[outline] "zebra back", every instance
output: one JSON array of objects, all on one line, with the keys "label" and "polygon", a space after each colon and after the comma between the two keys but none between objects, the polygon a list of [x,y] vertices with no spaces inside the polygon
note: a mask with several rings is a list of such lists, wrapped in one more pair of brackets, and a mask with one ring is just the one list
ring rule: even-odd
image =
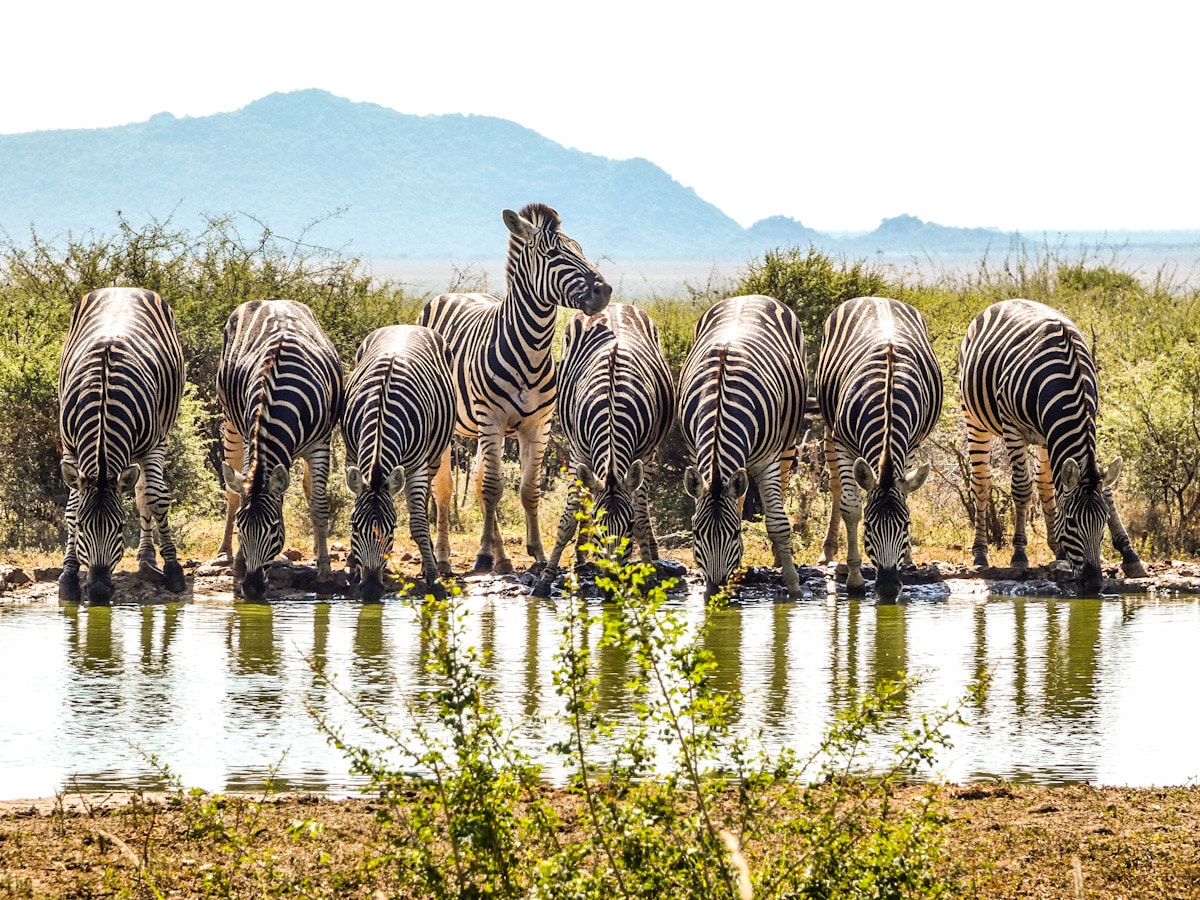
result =
[{"label": "zebra back", "polygon": [[130,464],[164,442],[177,417],[184,387],[185,365],[174,313],[158,294],[144,289],[113,288],[90,292],[75,308],[59,365],[60,433],[65,455],[73,461],[81,474],[98,484],[113,482]]},{"label": "zebra back", "polygon": [[931,344],[924,319],[914,307],[893,299],[866,297],[844,301],[827,317],[816,375],[817,400],[827,433],[854,455],[863,458],[872,466],[882,487],[903,478],[908,456],[935,428],[943,403],[944,388],[941,368]]},{"label": "zebra back", "polygon": [[284,300],[246,302],[234,310],[225,327],[223,351],[217,377],[217,396],[225,416],[245,441],[246,455],[243,471],[250,495],[262,489],[276,464],[288,467],[315,445],[327,441],[343,414],[344,398],[343,374],[338,353],[310,309],[302,303]]}]

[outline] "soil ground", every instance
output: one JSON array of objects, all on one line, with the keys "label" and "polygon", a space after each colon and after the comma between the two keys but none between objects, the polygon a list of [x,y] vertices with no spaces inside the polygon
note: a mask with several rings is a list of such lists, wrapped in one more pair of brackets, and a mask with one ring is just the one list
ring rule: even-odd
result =
[{"label": "soil ground", "polygon": [[[947,865],[967,898],[1200,898],[1200,787],[1151,789],[1099,788],[1088,786],[1046,787],[992,783],[940,788],[940,802],[947,817]],[[211,836],[190,836],[182,814],[162,797],[72,796],[0,803],[0,898],[152,896],[146,878],[166,897],[197,897],[212,889],[213,872],[231,873],[236,856]],[[237,875],[241,888],[307,884],[304,895],[374,898],[389,894],[384,867],[368,872],[363,863],[372,856],[378,831],[374,816],[377,803],[363,799],[334,800],[308,796],[272,797],[263,807],[254,837],[247,838]],[[243,821],[244,809],[231,797],[226,806],[228,821]],[[901,802],[918,797],[920,787],[901,788]],[[565,793],[555,795],[555,803],[570,807],[575,799]],[[770,848],[747,848],[751,870],[757,853],[770,852]]]}]

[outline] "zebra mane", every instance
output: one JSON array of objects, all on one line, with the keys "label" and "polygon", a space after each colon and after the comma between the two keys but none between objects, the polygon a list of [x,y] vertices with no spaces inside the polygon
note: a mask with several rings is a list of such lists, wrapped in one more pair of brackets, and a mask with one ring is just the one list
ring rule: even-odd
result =
[{"label": "zebra mane", "polygon": [[615,399],[617,394],[616,373],[619,344],[614,333],[614,339],[607,359],[608,381],[608,438],[607,442],[608,452],[607,471],[605,475],[606,483],[611,487],[615,474],[614,455],[615,443],[614,424],[616,416],[615,409]]},{"label": "zebra mane", "polygon": [[557,211],[544,203],[530,203],[521,209],[519,215],[541,228],[548,227],[552,230],[557,231],[561,229],[561,220]]},{"label": "zebra mane", "polygon": [[282,348],[283,340],[282,338],[273,343],[264,355],[259,378],[260,389],[247,440],[250,453],[247,475],[251,485],[255,484],[260,474],[259,468],[259,450],[261,426],[268,409],[268,394],[267,385],[275,369]]},{"label": "zebra mane", "polygon": [[[1061,330],[1060,334],[1068,364],[1070,382],[1078,386],[1077,403],[1081,406],[1087,419],[1094,424],[1097,416],[1097,409],[1084,388],[1083,377],[1083,368],[1068,322],[1059,322]],[[1088,443],[1088,458],[1082,467],[1082,474],[1085,479],[1099,480],[1102,476],[1094,436]]]},{"label": "zebra mane", "polygon": [[710,486],[710,490],[715,494],[720,490],[719,444],[722,428],[721,414],[723,407],[723,397],[725,386],[725,381],[727,345],[723,343],[717,347],[718,363],[716,382],[717,386],[717,392],[713,430],[712,460]]},{"label": "zebra mane", "polygon": [[383,486],[383,482],[389,473],[384,473],[380,464],[383,449],[384,415],[383,406],[387,403],[397,362],[395,355],[389,355],[386,359],[381,388],[375,396],[377,404],[375,412],[376,420],[374,424],[370,457],[370,471],[365,473],[365,480],[372,489],[378,490]]},{"label": "zebra mane", "polygon": [[886,344],[885,355],[886,363],[884,385],[884,400],[883,447],[880,458],[878,479],[880,487],[890,488],[895,481],[895,474],[893,470],[892,447],[894,409],[894,344],[890,341]]},{"label": "zebra mane", "polygon": [[111,342],[104,344],[99,382],[100,392],[100,414],[97,430],[97,482],[103,484],[108,476],[107,467],[107,453],[106,440],[107,432],[106,423],[109,419],[107,410],[109,394],[108,388],[111,369],[111,357],[112,346]]}]

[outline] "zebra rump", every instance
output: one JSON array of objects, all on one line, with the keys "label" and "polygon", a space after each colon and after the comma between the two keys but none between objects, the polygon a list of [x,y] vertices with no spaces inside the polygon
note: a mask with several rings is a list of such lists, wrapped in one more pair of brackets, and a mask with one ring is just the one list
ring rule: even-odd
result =
[{"label": "zebra rump", "polygon": [[[60,600],[77,603],[81,598],[79,566],[88,567],[87,595],[90,602],[107,604],[113,595],[112,572],[123,556],[126,515],[122,495],[135,487],[140,520],[139,571],[163,576],[167,589],[179,593],[186,586],[168,523],[170,499],[163,476],[167,437],[177,417],[184,386],[185,366],[174,314],[158,294],[144,289],[114,288],[91,292],[75,307],[59,366],[60,437],[62,446],[61,473],[70,490],[66,509],[67,541],[59,587]],[[164,564],[161,573],[156,567],[154,536],[159,537]]]},{"label": "zebra rump", "polygon": [[[644,470],[670,430],[674,415],[675,394],[670,370],[662,350],[657,326],[644,311],[624,304],[612,304],[594,317],[577,311],[565,329],[559,379],[558,413],[569,447],[571,472],[588,490],[597,509],[603,509],[606,535],[618,540],[636,537],[642,561],[650,562],[659,555],[649,512]],[[557,541],[534,592],[536,596],[548,596],[565,546],[576,534],[579,497],[573,490],[559,523]]]},{"label": "zebra rump", "polygon": [[862,297],[844,301],[827,317],[815,380],[818,405],[824,422],[826,459],[831,491],[831,512],[821,563],[832,562],[837,555],[839,522],[844,518],[847,535],[847,590],[854,593],[865,590],[858,540],[858,522],[863,521],[865,549],[876,567],[875,593],[882,601],[896,600],[902,588],[899,565],[910,558],[910,514],[906,497],[924,483],[931,468],[928,462],[911,471],[906,471],[908,456],[933,430],[941,413],[944,391],[942,373],[922,315],[910,305],[887,298]]},{"label": "zebra rump", "polygon": [[267,589],[266,567],[283,548],[285,538],[282,505],[293,461],[303,459],[306,464],[304,483],[314,530],[314,546],[319,578],[328,579],[331,573],[327,542],[329,508],[326,490],[329,467],[329,446],[333,428],[342,418],[344,399],[343,375],[339,355],[308,307],[292,300],[248,301],[233,311],[225,327],[224,345],[217,375],[217,394],[224,418],[224,478],[227,500],[226,528],[217,559],[229,560],[235,523],[240,544],[233,569],[247,598],[262,599]]},{"label": "zebra rump", "polygon": [[685,489],[696,500],[692,523],[695,562],[704,572],[708,594],[725,584],[740,564],[743,550],[740,522],[740,505],[752,476],[761,495],[767,531],[791,596],[801,593],[790,545],[791,527],[783,508],[782,483],[786,476],[785,462],[803,433],[807,388],[804,336],[800,321],[792,311],[771,297],[753,295],[728,298],[715,304],[702,315],[696,326],[694,345],[682,368],[679,389],[679,422],[692,465],[685,471]]},{"label": "zebra rump", "polygon": [[990,446],[993,436],[1003,438],[1011,463],[1015,513],[1012,566],[1028,566],[1026,521],[1034,487],[1026,446],[1036,446],[1039,460],[1036,484],[1047,526],[1048,543],[1056,558],[1070,563],[1084,592],[1097,593],[1102,585],[1100,543],[1106,521],[1128,577],[1142,577],[1145,572],[1117,513],[1112,491],[1122,463],[1118,456],[1107,468],[1100,465],[1096,443],[1098,395],[1096,368],[1082,333],[1067,317],[1046,305],[1021,298],[992,304],[971,321],[959,352],[959,384],[968,436],[975,517],[974,564],[987,565],[986,505],[990,494]]},{"label": "zebra rump", "polygon": [[351,518],[351,567],[357,570],[361,598],[376,601],[384,594],[383,572],[392,548],[397,515],[393,497],[405,493],[411,535],[419,549],[425,588],[436,593],[441,592],[428,519],[429,484],[450,441],[454,422],[454,391],[445,342],[438,333],[420,326],[397,325],[381,328],[368,335],[358,349],[355,368],[347,384],[346,409],[342,424],[347,453],[346,483],[355,497]]}]

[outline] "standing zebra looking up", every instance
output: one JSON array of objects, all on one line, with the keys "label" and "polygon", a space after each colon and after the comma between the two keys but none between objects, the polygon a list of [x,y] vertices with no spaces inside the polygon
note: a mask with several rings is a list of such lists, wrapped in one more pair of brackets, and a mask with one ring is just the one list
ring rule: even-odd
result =
[{"label": "standing zebra looking up", "polygon": [[[509,572],[512,568],[501,536],[497,514],[502,487],[501,461],[504,437],[516,435],[520,446],[521,499],[525,515],[527,552],[539,563],[546,563],[537,516],[541,468],[557,391],[554,362],[550,353],[558,305],[575,308],[594,315],[608,305],[612,290],[575,241],[563,233],[557,212],[543,204],[529,204],[519,213],[504,209],[503,220],[510,233],[506,267],[507,295],[504,301],[486,294],[443,294],[430,301],[423,309],[418,322],[442,334],[450,349],[456,388],[456,430],[461,436],[478,439],[476,479],[485,518],[474,573]],[[449,503],[452,487],[448,447],[434,483],[438,534],[436,552],[440,571],[449,574]]]},{"label": "standing zebra looking up", "polygon": [[880,600],[894,601],[902,589],[898,565],[909,558],[911,518],[906,497],[923,485],[931,469],[928,462],[906,473],[908,455],[934,430],[941,411],[944,391],[942,373],[921,314],[908,304],[886,298],[862,297],[842,302],[826,320],[816,376],[817,399],[825,427],[824,445],[831,492],[831,514],[820,563],[831,563],[837,554],[839,521],[844,518],[847,536],[847,590],[856,593],[865,590],[858,539],[859,521],[864,521],[864,547],[877,568],[875,591]]},{"label": "standing zebra looking up", "polygon": [[285,536],[282,505],[294,459],[305,460],[304,488],[313,524],[318,577],[327,581],[331,573],[327,541],[329,508],[326,490],[330,461],[330,437],[344,410],[343,375],[337,352],[308,306],[291,300],[248,301],[233,311],[225,327],[223,349],[217,375],[217,394],[224,418],[224,453],[223,471],[227,500],[227,521],[217,559],[230,560],[235,521],[239,544],[233,575],[243,578],[242,590],[249,599],[263,599],[267,588],[266,567],[283,548]]},{"label": "standing zebra looking up", "polygon": [[[108,603],[113,595],[112,572],[124,554],[125,510],[121,496],[135,487],[140,520],[139,571],[162,575],[171,592],[184,591],[185,581],[168,523],[170,499],[164,482],[163,471],[168,434],[176,419],[184,388],[185,366],[174,314],[158,294],[143,289],[114,288],[90,292],[74,309],[59,368],[60,436],[62,446],[61,475],[70,489],[66,510],[67,540],[59,591],[60,601],[80,602],[79,568],[88,567],[87,593],[90,602]],[[156,569],[155,535],[160,542],[164,564],[161,573]]]},{"label": "standing zebra looking up", "polygon": [[1106,520],[1127,577],[1142,577],[1146,574],[1116,511],[1112,490],[1122,464],[1119,456],[1106,468],[1100,468],[1096,444],[1097,378],[1095,365],[1081,332],[1070,320],[1049,306],[1023,299],[1013,299],[991,305],[973,319],[961,344],[959,384],[968,434],[975,519],[974,564],[987,566],[986,506],[991,488],[989,465],[991,437],[1002,437],[1011,461],[1015,515],[1012,566],[1027,567],[1026,517],[1033,492],[1027,446],[1036,445],[1039,459],[1037,487],[1046,521],[1048,541],[1057,558],[1071,562],[1083,591],[1097,593],[1102,585],[1100,542]]},{"label": "standing zebra looking up", "polygon": [[706,577],[706,594],[712,594],[740,565],[743,549],[739,506],[753,476],[761,497],[767,530],[791,597],[801,593],[790,545],[791,528],[782,504],[783,457],[791,451],[802,434],[807,390],[804,337],[800,321],[792,311],[771,297],[753,295],[728,298],[710,307],[696,324],[694,345],[682,368],[679,391],[680,424],[692,464],[685,472],[685,490],[696,500],[693,521],[694,558]]},{"label": "standing zebra looking up", "polygon": [[451,437],[454,421],[454,392],[445,342],[437,332],[418,326],[396,325],[375,330],[359,345],[354,372],[348,382],[343,430],[347,454],[346,483],[355,497],[351,518],[351,557],[360,574],[359,593],[365,600],[376,601],[382,596],[384,567],[392,548],[397,516],[393,498],[403,490],[406,499],[411,535],[420,552],[425,589],[438,593],[438,575],[428,521],[428,496],[431,471],[435,472]]},{"label": "standing zebra looking up", "polygon": [[[673,421],[675,396],[671,373],[662,350],[657,326],[644,311],[624,304],[612,304],[603,312],[591,317],[577,311],[564,334],[558,405],[559,417],[570,448],[570,472],[590,490],[597,509],[604,509],[607,535],[620,540],[635,536],[642,561],[650,562],[659,556],[649,512],[644,468],[667,435]],[[563,551],[577,531],[578,495],[573,490],[560,520],[556,544],[533,594],[548,597]]]}]

